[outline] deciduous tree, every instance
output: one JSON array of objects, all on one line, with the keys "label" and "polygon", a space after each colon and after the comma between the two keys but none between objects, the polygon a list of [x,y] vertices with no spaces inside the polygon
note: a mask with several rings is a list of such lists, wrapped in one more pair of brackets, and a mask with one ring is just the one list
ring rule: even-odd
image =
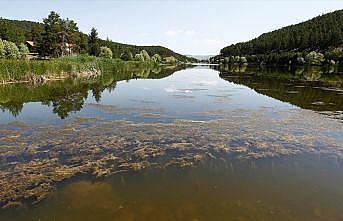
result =
[{"label": "deciduous tree", "polygon": [[113,54],[111,49],[107,47],[103,46],[101,47],[100,48],[100,52],[99,56],[101,57],[108,58],[112,58]]}]

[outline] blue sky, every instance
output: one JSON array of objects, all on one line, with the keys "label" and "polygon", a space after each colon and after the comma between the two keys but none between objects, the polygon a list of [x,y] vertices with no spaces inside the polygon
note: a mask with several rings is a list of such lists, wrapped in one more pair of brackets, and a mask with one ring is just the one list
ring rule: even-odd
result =
[{"label": "blue sky", "polygon": [[114,41],[140,45],[162,45],[182,54],[202,55],[217,54],[221,48],[230,44],[248,40],[268,31],[304,21],[318,15],[343,8],[343,0],[304,0],[300,1],[294,0],[253,0],[201,1],[192,0],[184,1],[180,0],[168,1],[138,0],[113,1],[109,0],[37,0],[10,0],[0,0],[0,16],[13,19],[41,21],[52,10],[57,11],[62,17],[71,19],[76,21],[81,31],[88,33],[92,26],[97,28],[100,36],[104,38],[108,37]]}]

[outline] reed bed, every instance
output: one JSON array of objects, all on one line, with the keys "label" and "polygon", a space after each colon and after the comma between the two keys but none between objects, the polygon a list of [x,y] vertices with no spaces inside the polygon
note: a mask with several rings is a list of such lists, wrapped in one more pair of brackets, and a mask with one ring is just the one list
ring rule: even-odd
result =
[{"label": "reed bed", "polygon": [[34,76],[41,76],[61,78],[73,77],[83,73],[90,74],[97,74],[107,72],[115,72],[122,70],[157,65],[153,62],[129,61],[124,61],[116,59],[111,59],[101,58],[83,55],[71,56],[48,60],[25,60],[3,59],[0,60],[0,83],[17,82],[28,80]]}]

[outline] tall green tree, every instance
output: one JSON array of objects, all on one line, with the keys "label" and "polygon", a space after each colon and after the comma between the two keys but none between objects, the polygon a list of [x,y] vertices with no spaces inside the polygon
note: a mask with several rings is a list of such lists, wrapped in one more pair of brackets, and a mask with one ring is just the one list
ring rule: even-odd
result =
[{"label": "tall green tree", "polygon": [[88,53],[89,49],[88,40],[88,36],[82,33],[79,33],[79,38],[77,40],[76,44],[77,48],[77,52],[80,54],[84,54]]},{"label": "tall green tree", "polygon": [[88,44],[89,48],[89,54],[94,56],[98,56],[100,52],[100,46],[99,41],[98,34],[97,30],[93,27],[91,30],[91,32],[89,36],[89,40]]},{"label": "tall green tree", "polygon": [[47,18],[43,19],[44,27],[44,32],[42,33],[42,37],[38,43],[38,50],[41,56],[49,56],[56,57],[61,56],[65,54],[69,51],[71,45],[77,42],[78,34],[78,29],[77,25],[74,21],[67,19],[66,20],[62,19],[58,13],[52,11]]},{"label": "tall green tree", "polygon": [[60,41],[58,33],[60,33],[62,20],[59,15],[55,12],[52,11],[49,15],[48,17],[43,20],[44,26],[44,32],[42,33],[42,37],[40,42],[38,42],[38,51],[40,55],[45,56],[52,56],[57,57],[61,52]]}]

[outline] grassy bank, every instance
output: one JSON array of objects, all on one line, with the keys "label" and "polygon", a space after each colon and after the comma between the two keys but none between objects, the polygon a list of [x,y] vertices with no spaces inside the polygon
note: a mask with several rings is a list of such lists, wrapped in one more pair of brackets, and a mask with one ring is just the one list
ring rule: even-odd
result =
[{"label": "grassy bank", "polygon": [[74,56],[70,57],[66,57],[48,60],[18,60],[4,59],[0,60],[0,83],[4,83],[28,81],[33,81],[39,77],[43,77],[45,79],[58,79],[71,77],[99,75],[99,74],[110,71],[111,72],[118,70],[143,67],[151,67],[157,65],[157,64],[153,62],[131,61],[125,61],[114,59],[110,59],[87,56]]}]

